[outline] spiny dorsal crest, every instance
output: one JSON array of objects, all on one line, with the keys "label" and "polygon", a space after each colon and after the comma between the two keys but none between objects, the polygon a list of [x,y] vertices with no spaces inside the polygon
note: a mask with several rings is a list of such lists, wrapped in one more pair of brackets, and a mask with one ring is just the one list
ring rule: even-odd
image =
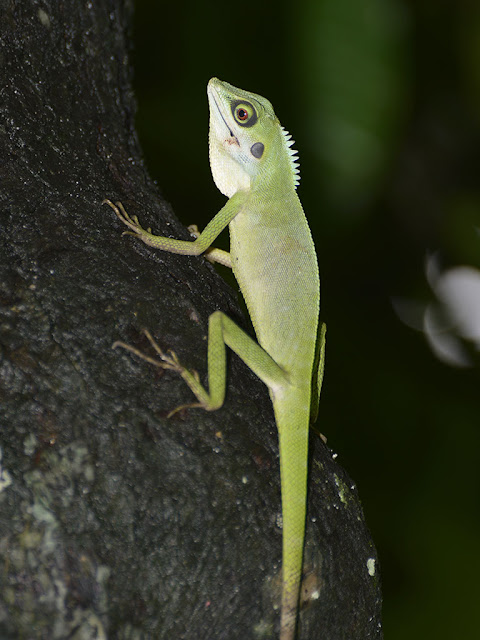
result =
[{"label": "spiny dorsal crest", "polygon": [[290,133],[281,125],[281,130],[283,135],[286,148],[286,150],[290,156],[290,160],[294,182],[295,188],[299,183],[300,179],[299,164],[298,152],[292,148],[294,141],[292,138]]}]

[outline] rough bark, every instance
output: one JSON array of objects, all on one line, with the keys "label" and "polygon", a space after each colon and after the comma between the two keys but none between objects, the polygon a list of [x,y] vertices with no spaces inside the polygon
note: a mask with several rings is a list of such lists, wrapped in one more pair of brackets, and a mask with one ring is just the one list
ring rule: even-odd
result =
[{"label": "rough bark", "polygon": [[[120,234],[124,230],[102,198],[119,199],[158,233],[188,238],[145,170],[134,128],[135,106],[126,51],[131,2],[2,2],[1,38],[0,165],[0,436],[2,472],[0,478],[0,638],[183,638],[236,639],[277,637],[278,574],[281,564],[280,496],[277,436],[267,389],[232,355],[227,402],[217,413],[188,409],[167,420],[167,411],[191,398],[182,380],[110,347],[119,338],[143,348],[141,329],[148,326],[163,347],[175,349],[182,360],[204,373],[207,320],[213,309],[221,309],[245,325],[232,292],[204,259],[176,256],[154,251]],[[306,559],[312,570],[311,586],[320,596],[301,614],[299,638],[327,640],[381,638],[379,570],[371,576],[375,551],[366,527],[355,487],[317,435],[313,433]]]}]

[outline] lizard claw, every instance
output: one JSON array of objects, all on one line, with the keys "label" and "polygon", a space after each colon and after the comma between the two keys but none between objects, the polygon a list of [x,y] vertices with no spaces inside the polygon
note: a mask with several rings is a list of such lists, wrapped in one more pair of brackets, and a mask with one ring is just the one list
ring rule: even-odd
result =
[{"label": "lizard claw", "polygon": [[178,412],[179,412],[185,409],[194,408],[204,408],[203,404],[199,402],[195,402],[197,403],[192,403],[180,405],[174,409],[170,411],[167,415],[167,419],[171,417]]}]

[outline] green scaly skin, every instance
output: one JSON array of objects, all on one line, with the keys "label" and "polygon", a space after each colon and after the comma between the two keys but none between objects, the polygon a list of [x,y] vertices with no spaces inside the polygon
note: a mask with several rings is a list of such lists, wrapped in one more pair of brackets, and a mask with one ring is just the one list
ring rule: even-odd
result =
[{"label": "green scaly skin", "polygon": [[[151,340],[160,360],[148,359],[158,365],[178,371],[198,399],[196,405],[212,411],[223,405],[226,380],[226,345],[236,352],[269,388],[279,435],[282,499],[283,541],[280,640],[295,640],[302,568],[306,512],[308,435],[311,414],[316,413],[323,374],[325,332],[323,327],[317,340],[320,299],[320,285],[316,254],[310,231],[296,190],[298,171],[291,138],[281,126],[269,101],[212,77],[208,85],[210,113],[210,164],[216,186],[230,199],[201,233],[193,229],[194,241],[189,242],[156,236],[141,227],[136,217],[130,217],[119,203],[107,202],[135,235],[148,245],[167,251],[189,255],[205,254],[208,259],[231,267],[245,299],[258,341],[253,340],[222,312],[214,312],[209,320],[208,369],[209,391],[201,385],[197,375],[182,366],[174,354],[167,355]],[[230,233],[230,253],[212,248],[212,242],[228,224]],[[122,343],[116,343],[140,355],[137,351]]]}]

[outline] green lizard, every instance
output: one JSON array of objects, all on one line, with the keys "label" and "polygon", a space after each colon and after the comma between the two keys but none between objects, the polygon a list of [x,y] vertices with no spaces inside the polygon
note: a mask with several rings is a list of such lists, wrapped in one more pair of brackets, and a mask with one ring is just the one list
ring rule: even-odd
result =
[{"label": "green lizard", "polygon": [[[226,385],[226,344],[235,352],[269,388],[278,429],[281,475],[283,537],[280,640],[293,640],[295,635],[302,567],[306,514],[307,456],[310,418],[316,418],[324,365],[325,325],[318,330],[319,302],[319,275],[314,244],[296,189],[299,177],[293,142],[276,117],[270,102],[261,96],[236,88],[213,77],[208,85],[210,116],[209,148],[211,169],[216,186],[229,200],[200,234],[192,226],[193,242],[156,236],[141,227],[136,216],[131,218],[120,203],[107,202],[135,236],[150,246],[171,252],[188,255],[205,254],[209,260],[231,267],[244,297],[258,340],[258,344],[222,312],[216,311],[209,318],[208,354],[208,392],[201,384],[197,373],[182,367],[174,353],[164,354],[148,333],[147,334],[160,359],[145,358],[164,368],[177,370],[199,401],[193,405],[214,411],[223,405]],[[230,253],[211,247],[213,241],[228,224],[230,233]],[[139,351],[122,343],[116,343],[143,357]]]}]

